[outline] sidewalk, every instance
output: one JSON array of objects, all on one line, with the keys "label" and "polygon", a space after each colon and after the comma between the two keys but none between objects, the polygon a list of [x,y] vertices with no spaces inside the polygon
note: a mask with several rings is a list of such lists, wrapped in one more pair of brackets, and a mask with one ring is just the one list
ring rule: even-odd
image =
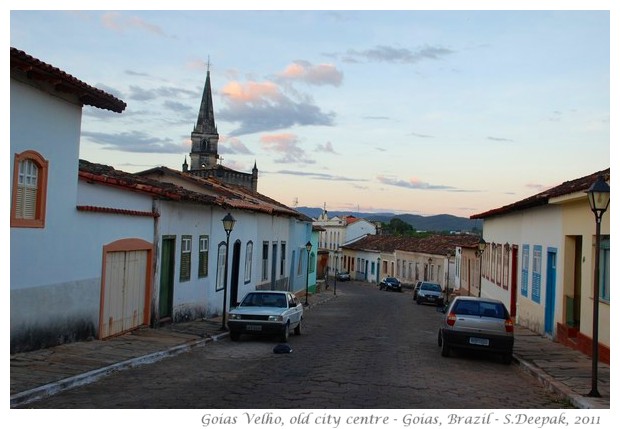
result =
[{"label": "sidewalk", "polygon": [[[121,336],[102,341],[98,340],[71,343],[31,352],[10,355],[10,407],[23,406],[66,389],[90,383],[113,372],[140,365],[154,362],[227,337],[228,333],[221,330],[221,319],[211,319],[169,325],[158,329],[142,328]],[[575,408],[610,409],[610,366],[599,362],[598,387],[601,398],[592,398],[585,396],[591,391],[591,359],[581,354],[517,325],[515,342],[514,357],[519,366],[537,378],[546,388],[563,397]],[[332,290],[309,296],[309,309],[334,298]]]}]

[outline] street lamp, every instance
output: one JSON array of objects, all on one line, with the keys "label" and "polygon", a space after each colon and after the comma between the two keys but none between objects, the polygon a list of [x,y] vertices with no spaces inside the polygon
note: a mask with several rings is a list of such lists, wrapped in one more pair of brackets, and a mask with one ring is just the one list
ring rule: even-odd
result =
[{"label": "street lamp", "polygon": [[223,300],[222,319],[222,323],[221,330],[227,330],[226,325],[227,290],[228,274],[229,241],[230,234],[234,227],[236,221],[232,215],[229,212],[222,220],[223,226],[226,233],[226,248],[225,257],[224,280],[224,295]]},{"label": "street lamp", "polygon": [[609,207],[610,197],[610,187],[605,181],[602,175],[599,175],[596,182],[587,190],[590,207],[595,216],[596,226],[596,239],[594,269],[593,302],[593,323],[592,346],[592,386],[588,396],[593,397],[601,397],[597,387],[598,375],[598,350],[599,346],[598,341],[599,303],[599,292],[600,270],[599,264],[600,252],[600,227],[602,216]]},{"label": "street lamp", "polygon": [[309,306],[308,299],[308,282],[309,274],[310,258],[310,254],[312,246],[312,242],[308,241],[305,246],[307,251],[307,265],[306,286],[306,297],[305,306]]},{"label": "street lamp", "polygon": [[482,279],[482,255],[486,248],[487,244],[483,238],[481,237],[478,244],[478,255],[480,260],[479,273],[479,284],[478,297],[481,297]]}]

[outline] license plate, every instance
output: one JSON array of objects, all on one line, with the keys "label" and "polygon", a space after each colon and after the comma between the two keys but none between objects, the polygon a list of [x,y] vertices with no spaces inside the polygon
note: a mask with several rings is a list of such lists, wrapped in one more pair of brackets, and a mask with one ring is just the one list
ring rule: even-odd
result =
[{"label": "license plate", "polygon": [[470,337],[469,342],[469,343],[474,345],[489,346],[489,340],[487,339],[472,337]]},{"label": "license plate", "polygon": [[437,298],[433,296],[429,296],[428,299],[429,301],[433,301]]},{"label": "license plate", "polygon": [[262,326],[260,325],[246,325],[246,330],[249,331],[260,331],[262,330]]}]

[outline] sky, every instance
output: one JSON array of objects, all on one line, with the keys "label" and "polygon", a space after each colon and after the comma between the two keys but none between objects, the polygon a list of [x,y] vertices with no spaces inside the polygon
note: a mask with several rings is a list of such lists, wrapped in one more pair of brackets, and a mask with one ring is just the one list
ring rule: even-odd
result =
[{"label": "sky", "polygon": [[[209,67],[222,165],[249,173],[256,162],[259,172],[258,191],[290,207],[324,207],[329,211],[412,213],[422,215],[449,214],[466,217],[521,200],[558,184],[610,167],[611,67],[618,59],[610,57],[611,34],[617,36],[617,26],[610,23],[613,1],[434,2],[433,10],[415,9],[424,2],[382,2],[380,10],[368,7],[334,9],[330,2],[296,2],[297,11],[281,2],[261,2],[262,11],[250,2],[209,2],[211,10],[193,10],[198,2],[156,2],[161,10],[142,10],[144,2],[89,2],[89,10],[59,2],[54,11],[44,2],[9,1],[5,19],[10,19],[10,45],[60,69],[127,102],[127,108],[120,114],[85,106],[79,157],[132,173],[161,165],[180,170],[190,151],[190,136],[197,118],[206,75]],[[506,10],[490,10],[500,2]]]}]

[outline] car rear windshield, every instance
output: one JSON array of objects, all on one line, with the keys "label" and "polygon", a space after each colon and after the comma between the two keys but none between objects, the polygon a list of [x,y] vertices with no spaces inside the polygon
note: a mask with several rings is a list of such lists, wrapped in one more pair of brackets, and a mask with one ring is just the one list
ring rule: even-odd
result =
[{"label": "car rear windshield", "polygon": [[470,315],[506,319],[507,316],[505,307],[500,303],[481,301],[474,301],[460,300],[456,302],[452,312],[458,315]]},{"label": "car rear windshield", "polygon": [[441,292],[441,287],[437,284],[422,284],[421,288],[422,290],[437,291]]}]

